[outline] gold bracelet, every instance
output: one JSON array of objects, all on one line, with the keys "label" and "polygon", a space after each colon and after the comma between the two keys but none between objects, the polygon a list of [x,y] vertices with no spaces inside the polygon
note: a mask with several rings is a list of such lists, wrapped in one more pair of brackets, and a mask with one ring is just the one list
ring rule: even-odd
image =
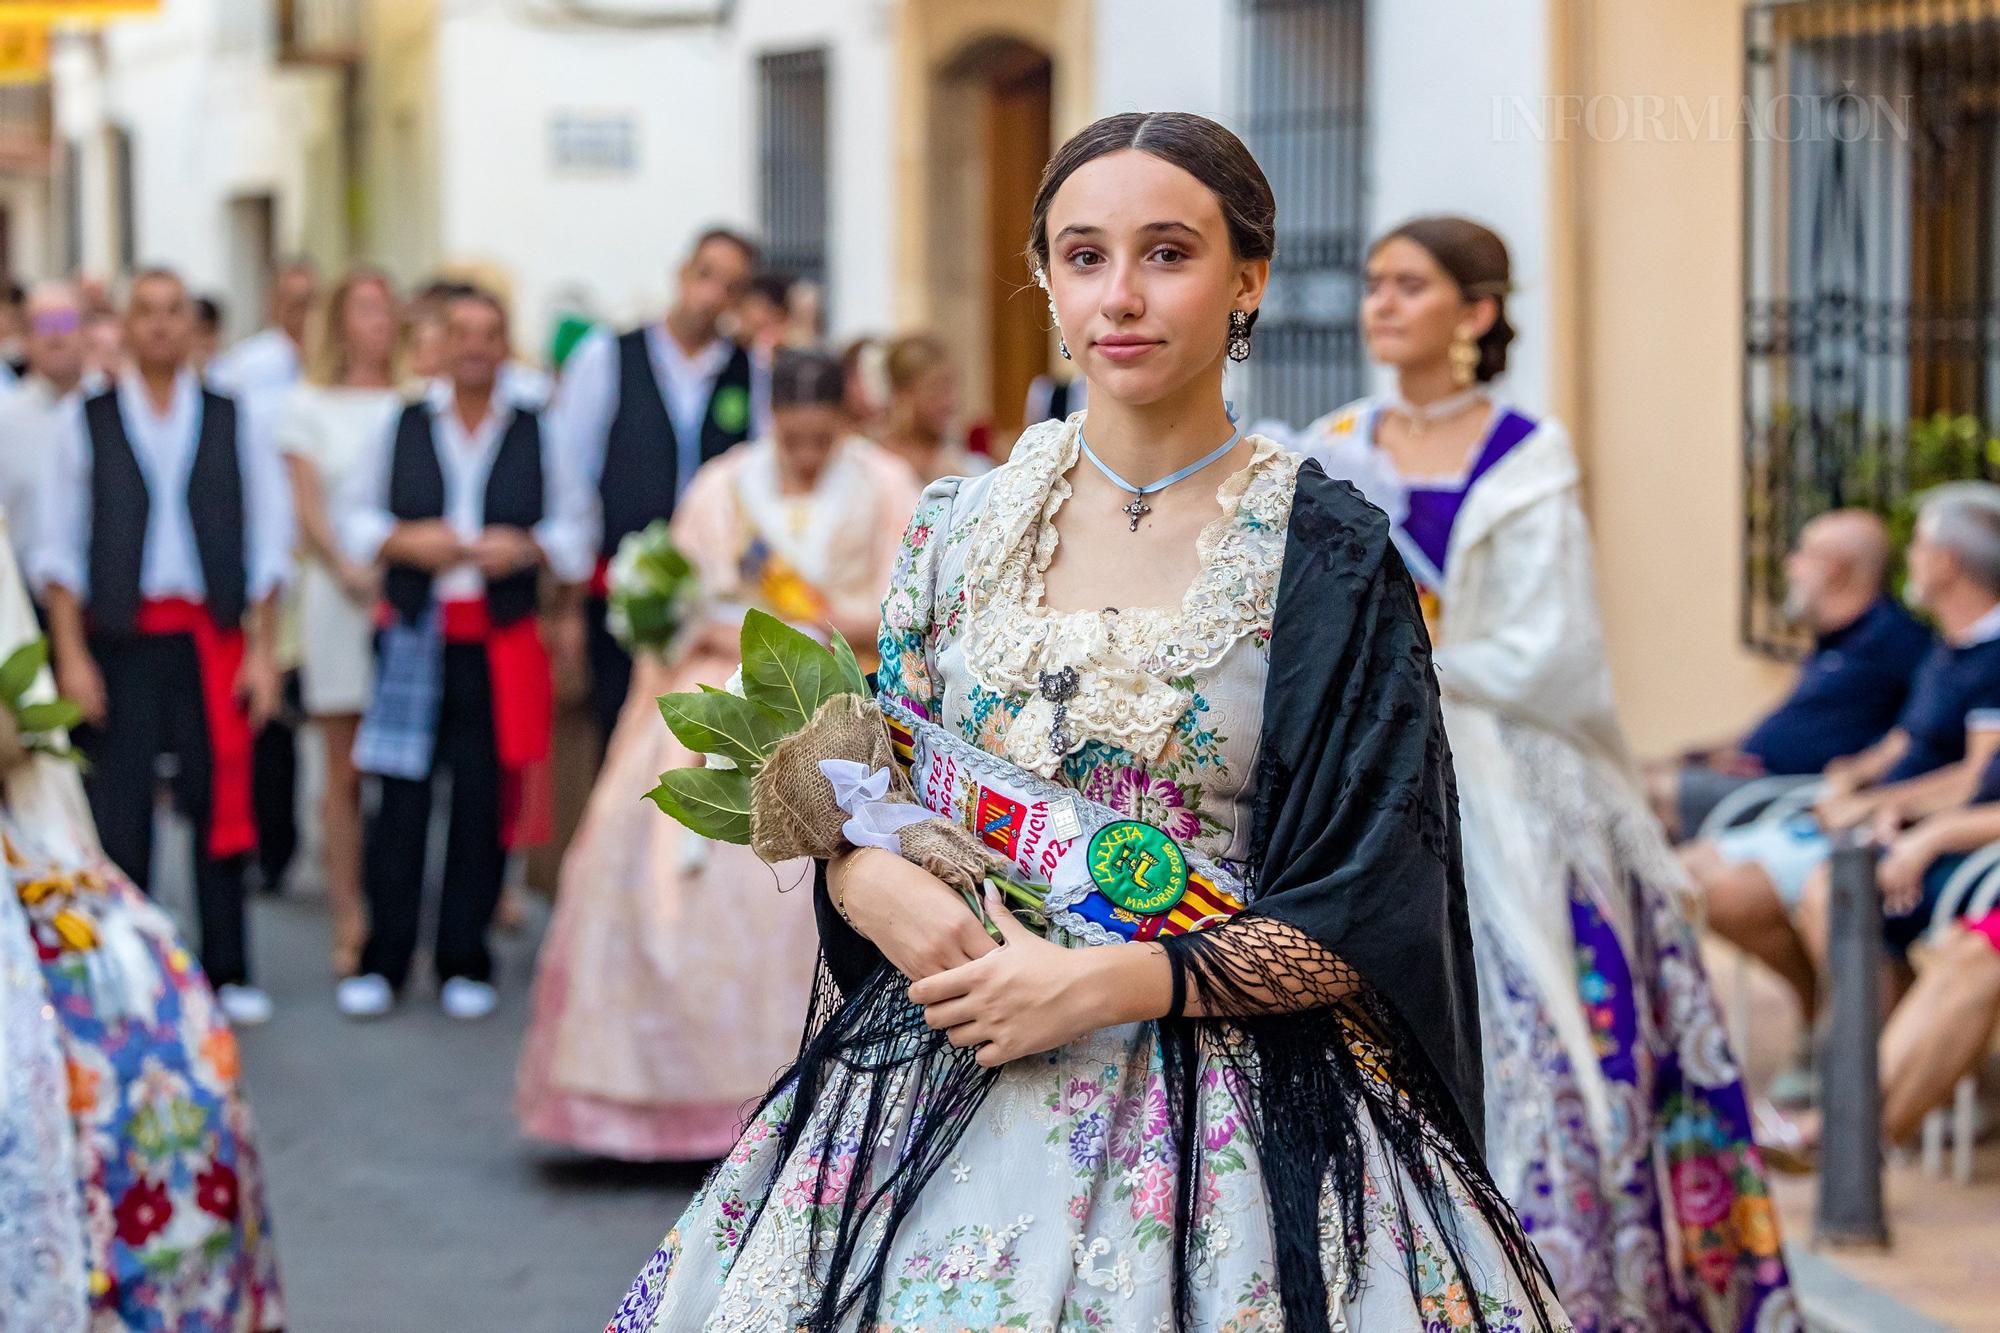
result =
[{"label": "gold bracelet", "polygon": [[[828,896],[839,917],[848,928],[859,933],[847,912],[845,905],[845,884],[836,890],[833,882],[834,878],[831,867],[829,865],[828,880]],[[844,857],[851,857],[861,849],[856,848],[845,853]]]}]

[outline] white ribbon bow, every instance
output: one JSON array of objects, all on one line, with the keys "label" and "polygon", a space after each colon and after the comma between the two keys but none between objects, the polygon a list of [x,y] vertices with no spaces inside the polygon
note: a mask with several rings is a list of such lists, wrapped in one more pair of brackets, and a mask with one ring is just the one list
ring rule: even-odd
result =
[{"label": "white ribbon bow", "polygon": [[935,816],[919,803],[885,801],[892,776],[887,768],[869,769],[865,764],[843,759],[824,759],[817,765],[831,785],[837,806],[850,816],[843,826],[843,835],[851,846],[877,848],[901,854],[900,830]]}]

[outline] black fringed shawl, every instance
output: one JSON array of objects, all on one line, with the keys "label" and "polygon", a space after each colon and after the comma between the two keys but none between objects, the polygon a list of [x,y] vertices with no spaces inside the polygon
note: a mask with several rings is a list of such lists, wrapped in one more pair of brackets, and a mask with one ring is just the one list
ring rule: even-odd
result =
[{"label": "black fringed shawl", "polygon": [[[1464,1264],[1447,1174],[1462,1182],[1546,1327],[1555,1321],[1541,1297],[1551,1289],[1534,1250],[1483,1167],[1481,1065],[1472,945],[1460,861],[1454,785],[1428,642],[1412,583],[1389,543],[1385,516],[1310,462],[1300,471],[1275,609],[1255,794],[1250,911],[1222,928],[1169,941],[1170,956],[1208,1012],[1242,1016],[1164,1021],[1159,1027],[1181,1158],[1176,1293],[1185,1326],[1199,1134],[1188,1132],[1199,1059],[1226,1061],[1242,1070],[1276,1245],[1277,1283],[1288,1329],[1329,1327],[1328,1274],[1322,1273],[1320,1223],[1323,1185],[1330,1180],[1342,1216],[1349,1288],[1363,1271],[1364,1119],[1415,1184],[1415,1197],[1395,1199],[1407,1222],[1423,1224],[1446,1247],[1481,1328],[1478,1276]],[[893,1070],[913,1080],[922,1110],[917,1128],[894,1156],[863,1146],[832,1240],[809,1258],[824,1284],[807,1328],[832,1333],[852,1312],[871,1323],[881,1293],[888,1239],[970,1122],[996,1077],[926,1027],[900,976],[830,909],[822,877],[815,894],[825,968],[801,1057],[776,1085],[797,1093],[782,1148],[798,1148],[814,1106],[832,1097],[862,1116],[860,1143],[874,1146],[889,1126],[878,1075]],[[1342,999],[1283,1014],[1259,1013],[1253,995],[1299,989]],[[1405,1262],[1415,1291],[1414,1249]]]}]

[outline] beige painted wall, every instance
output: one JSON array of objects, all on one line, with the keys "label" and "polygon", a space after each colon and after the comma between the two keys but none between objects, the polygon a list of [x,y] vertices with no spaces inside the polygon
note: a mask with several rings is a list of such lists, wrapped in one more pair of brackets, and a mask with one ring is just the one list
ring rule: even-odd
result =
[{"label": "beige painted wall", "polygon": [[896,13],[895,54],[898,106],[906,110],[897,120],[895,225],[899,252],[908,259],[898,267],[894,313],[899,326],[955,328],[978,312],[941,301],[926,258],[934,253],[932,194],[951,185],[943,179],[935,140],[941,135],[962,134],[965,127],[936,124],[938,105],[932,94],[937,75],[958,55],[980,39],[1005,35],[1040,48],[1052,56],[1054,137],[1059,141],[1088,122],[1092,112],[1091,63],[1091,5],[1080,0],[902,0]]},{"label": "beige painted wall", "polygon": [[361,91],[363,122],[360,204],[366,252],[402,282],[416,282],[429,275],[438,262],[436,0],[368,0],[371,6],[366,27],[369,43]]},{"label": "beige painted wall", "polygon": [[[1790,673],[1740,647],[1741,152],[1730,115],[1712,139],[1678,126],[1670,113],[1667,134],[1591,135],[1575,128],[1554,146],[1557,171],[1551,271],[1559,284],[1558,411],[1571,423],[1587,473],[1588,507],[1597,539],[1601,597],[1621,708],[1636,748],[1648,753],[1730,732],[1783,692]],[[1742,0],[1679,0],[1674,4],[1630,4],[1617,0],[1563,0],[1553,15],[1555,89],[1610,98],[1683,97],[1699,112],[1713,96],[1734,109],[1742,84]],[[1616,130],[1617,114],[1605,103],[1599,129]]]}]

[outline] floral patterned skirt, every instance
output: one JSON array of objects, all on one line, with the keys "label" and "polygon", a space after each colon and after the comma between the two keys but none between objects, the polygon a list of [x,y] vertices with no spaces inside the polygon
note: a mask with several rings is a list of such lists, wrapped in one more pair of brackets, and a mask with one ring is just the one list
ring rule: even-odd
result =
[{"label": "floral patterned skirt", "polygon": [[1770,1193],[1750,1128],[1745,1096],[1697,950],[1696,938],[1668,889],[1628,873],[1632,942],[1621,941],[1590,892],[1573,879],[1568,893],[1578,991],[1611,1103],[1611,1135],[1594,1133],[1576,1074],[1532,986],[1500,940],[1475,923],[1486,1044],[1489,1160],[1551,1272],[1575,1326],[1586,1333],[1636,1330],[1707,1330],[1716,1333],[1758,1333],[1799,1327]]},{"label": "floral patterned skirt", "polygon": [[107,862],[85,870],[34,855],[22,830],[10,829],[5,844],[11,886],[23,906],[58,1025],[75,1136],[92,1330],[129,1330],[133,1333],[262,1333],[285,1325],[276,1262],[248,1107],[240,1090],[237,1044],[196,961],[177,939],[167,918]]},{"label": "floral patterned skirt", "polygon": [[[1155,1027],[1139,1023],[1110,1029],[1006,1067],[945,1166],[931,1179],[889,1247],[883,1299],[872,1329],[908,1333],[1001,1329],[1171,1331],[1177,1155]],[[606,1333],[791,1333],[808,1314],[819,1291],[812,1239],[831,1235],[837,1200],[845,1194],[870,1074],[842,1072],[789,1160],[777,1149],[794,1102],[782,1091],[749,1126],[637,1279]],[[1204,1142],[1194,1213],[1193,1328],[1221,1333],[1281,1329],[1271,1230],[1256,1155],[1240,1121],[1238,1077],[1218,1062],[1202,1069],[1195,1125]],[[1435,1234],[1399,1210],[1389,1173],[1399,1171],[1382,1142],[1367,1134],[1366,1269],[1351,1300],[1334,1293],[1334,1328],[1377,1331],[1472,1327],[1474,1311]],[[1535,1326],[1531,1304],[1459,1181],[1450,1181],[1455,1225],[1489,1329],[1506,1333]],[[888,1074],[894,1136],[921,1110],[899,1074]],[[1322,1216],[1326,1272],[1341,1275],[1340,1220]],[[816,1145],[829,1140],[848,1147],[823,1173]],[[856,1121],[825,1137],[826,1120],[844,1114]],[[1407,1270],[1412,1257],[1421,1290],[1413,1293]]]}]

